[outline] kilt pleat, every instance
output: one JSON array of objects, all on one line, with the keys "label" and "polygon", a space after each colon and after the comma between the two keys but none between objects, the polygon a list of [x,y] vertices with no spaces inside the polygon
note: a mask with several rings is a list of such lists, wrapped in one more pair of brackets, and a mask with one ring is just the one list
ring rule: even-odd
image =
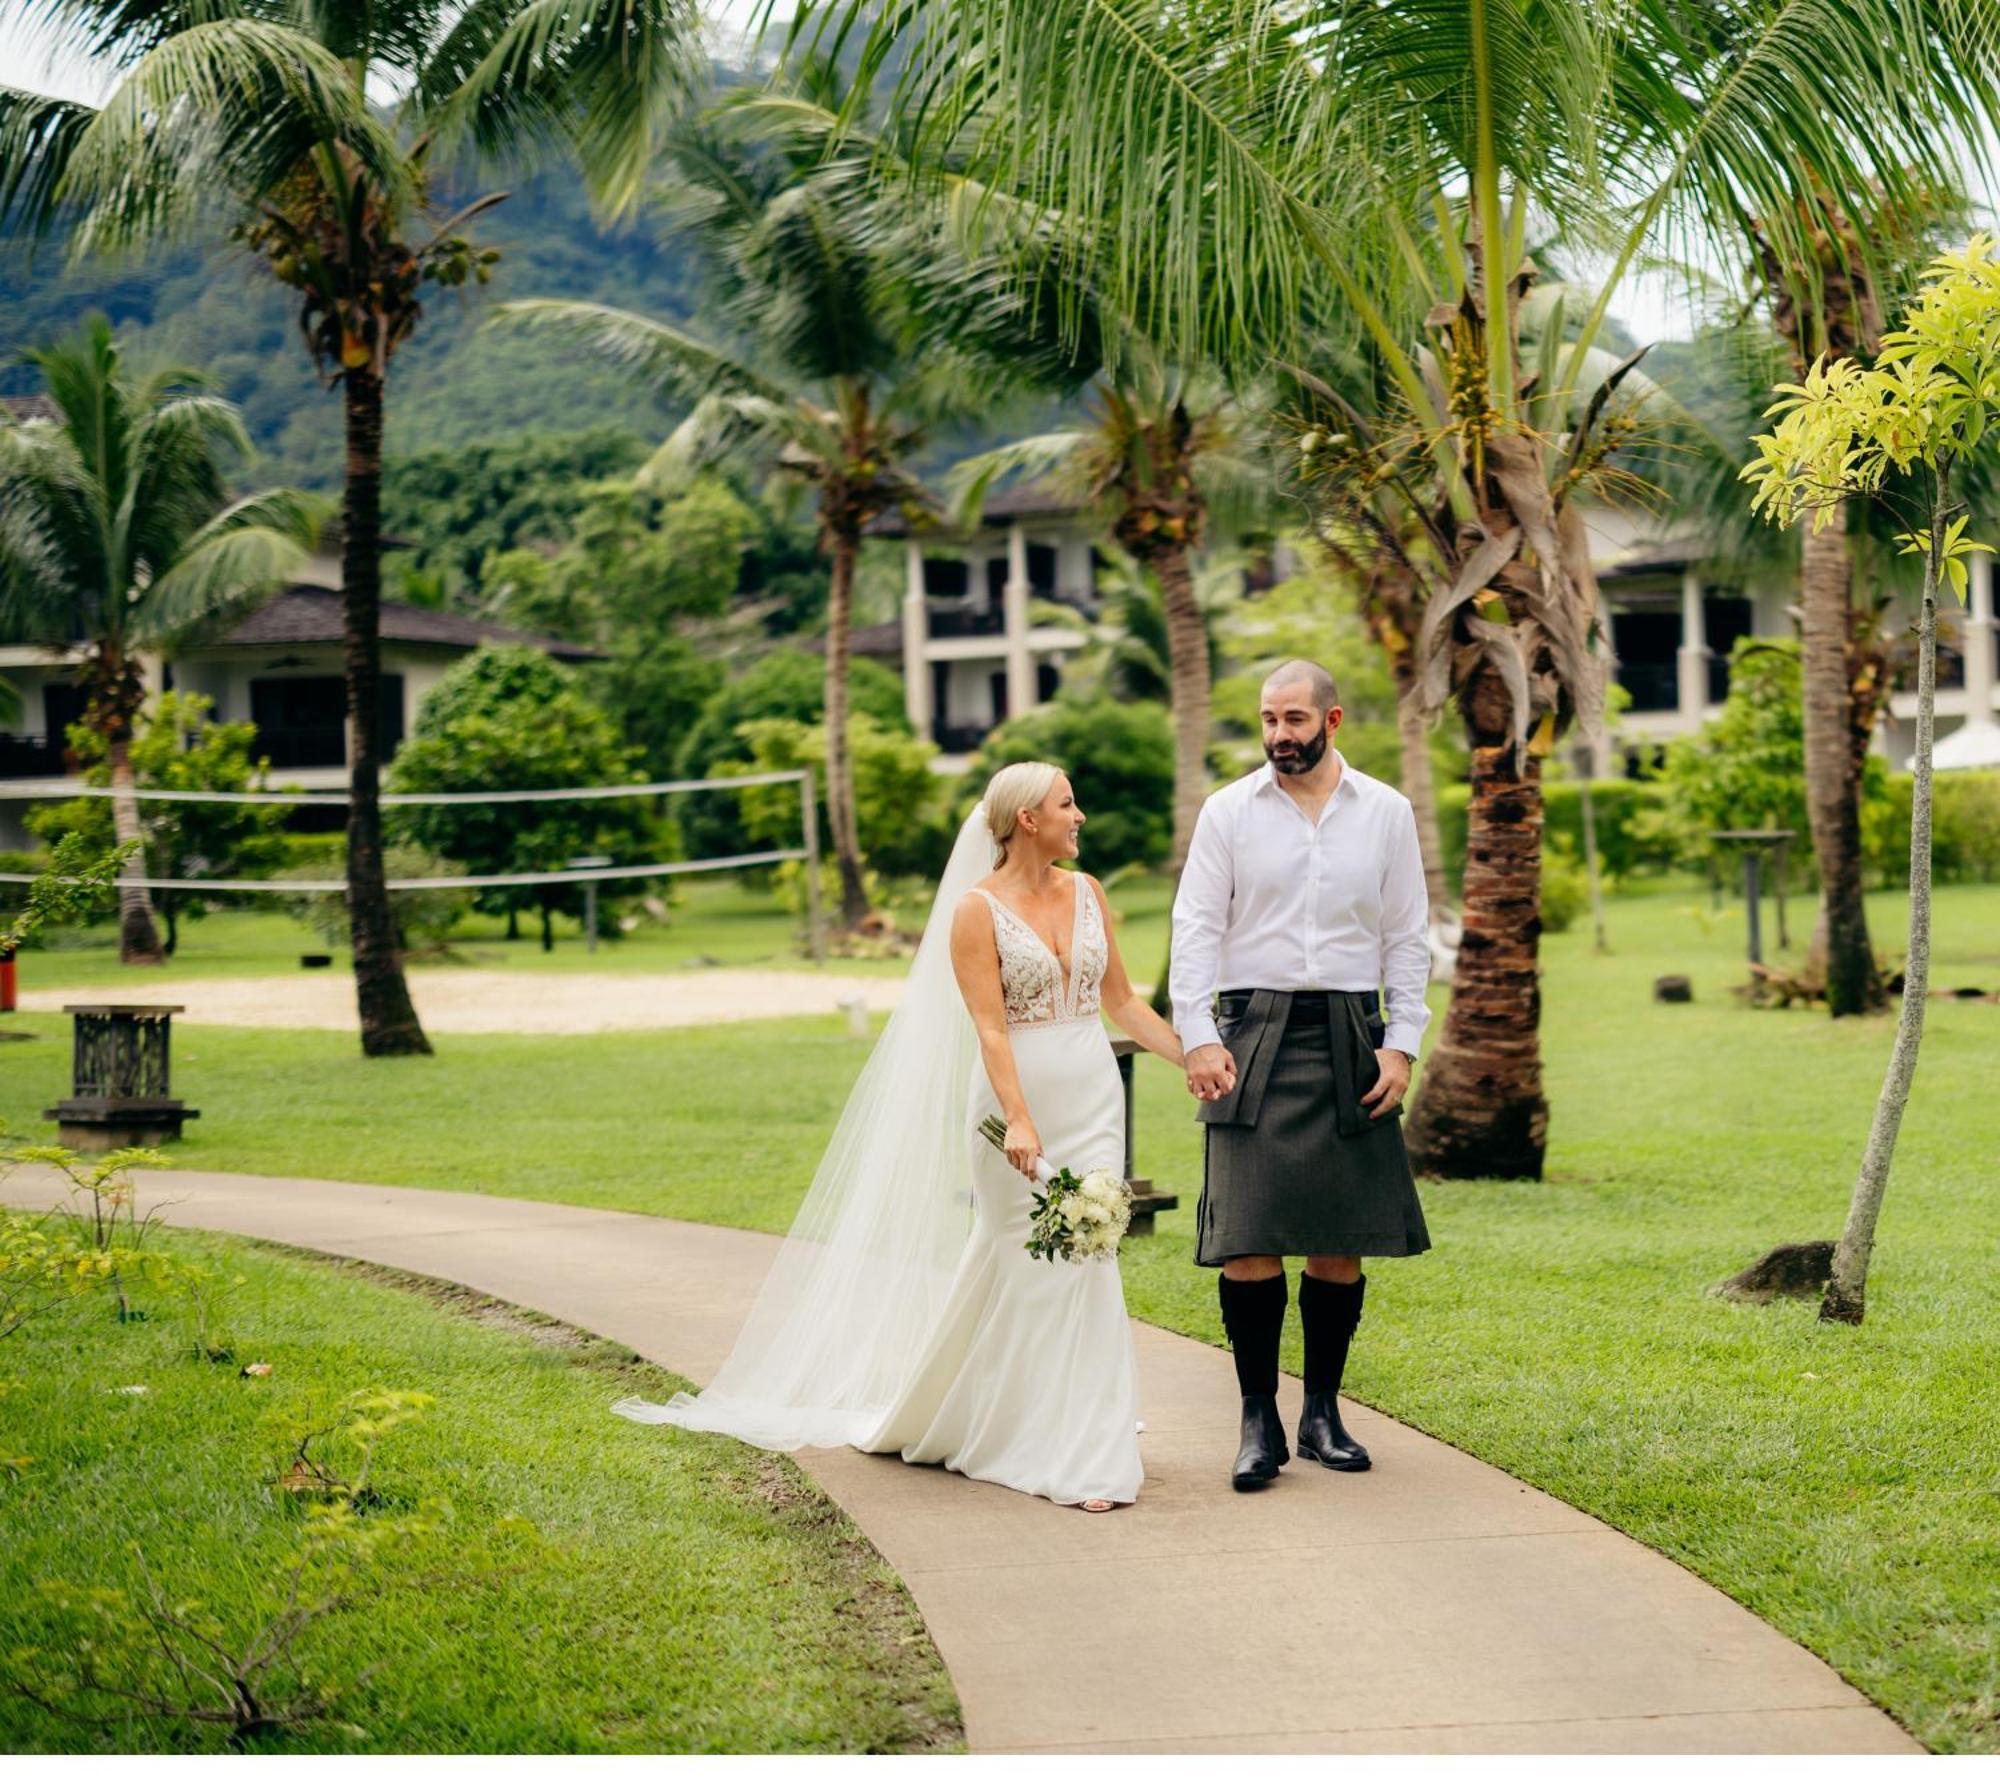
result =
[{"label": "kilt pleat", "polygon": [[1381,1031],[1372,996],[1333,991],[1309,997],[1328,1004],[1305,1019],[1293,1013],[1294,994],[1259,990],[1242,1012],[1221,1021],[1222,1039],[1238,1063],[1239,1094],[1201,1108],[1206,1130],[1204,1184],[1198,1210],[1197,1263],[1208,1267],[1245,1254],[1402,1256],[1425,1252],[1431,1245],[1402,1135],[1400,1113],[1375,1120],[1354,1107],[1380,1074],[1374,1053]]}]

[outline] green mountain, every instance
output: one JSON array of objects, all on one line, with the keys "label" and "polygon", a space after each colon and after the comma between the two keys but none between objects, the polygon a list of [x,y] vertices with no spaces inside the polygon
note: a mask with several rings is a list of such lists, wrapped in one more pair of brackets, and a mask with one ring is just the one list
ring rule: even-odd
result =
[{"label": "green mountain", "polygon": [[[602,301],[684,321],[695,308],[693,261],[646,215],[610,231],[599,227],[575,178],[548,173],[514,187],[508,200],[472,225],[477,239],[503,253],[490,286],[467,293],[433,290],[425,319],[392,364],[386,448],[392,458],[533,432],[548,435],[618,424],[657,438],[672,418],[667,408],[621,375],[536,342],[503,342],[479,332],[481,317],[497,300],[543,295]],[[286,294],[240,250],[181,251],[134,265],[65,267],[60,241],[27,253],[19,243],[0,244],[0,394],[38,388],[38,374],[18,363],[19,352],[65,331],[89,308],[107,312],[135,357],[204,369],[242,409],[261,453],[260,476],[324,489],[338,485],[341,467],[341,402],[314,374]]]}]

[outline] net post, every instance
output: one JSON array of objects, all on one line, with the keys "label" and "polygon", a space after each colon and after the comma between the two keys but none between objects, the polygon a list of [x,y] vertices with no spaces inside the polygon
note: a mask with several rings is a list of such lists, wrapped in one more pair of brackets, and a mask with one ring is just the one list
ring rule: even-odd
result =
[{"label": "net post", "polygon": [[807,895],[808,941],[811,958],[818,965],[826,960],[819,873],[820,859],[815,789],[811,770],[807,769],[799,774],[802,809]]}]

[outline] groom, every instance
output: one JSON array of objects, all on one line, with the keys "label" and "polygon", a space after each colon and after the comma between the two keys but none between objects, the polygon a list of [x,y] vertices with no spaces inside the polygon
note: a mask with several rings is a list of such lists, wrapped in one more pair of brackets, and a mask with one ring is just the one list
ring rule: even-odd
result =
[{"label": "groom", "polygon": [[1299,1289],[1306,1398],[1296,1437],[1301,1454],[1335,1470],[1367,1470],[1371,1458],[1342,1426],[1336,1396],[1365,1291],[1361,1257],[1415,1255],[1431,1246],[1397,1120],[1428,1013],[1427,899],[1413,811],[1401,793],[1349,766],[1331,743],[1343,717],[1332,677],[1319,664],[1292,660],[1274,671],[1261,689],[1261,723],[1267,766],[1211,795],[1201,811],[1174,905],[1169,985],[1191,1091],[1206,1129],[1205,1182],[1198,1213],[1197,1264],[1220,1267],[1220,1304],[1242,1392],[1242,1438],[1232,1477],[1237,1491],[1264,1487],[1291,1457],[1275,1403],[1280,1342],[1288,1298],[1284,1256],[1306,1257]]}]

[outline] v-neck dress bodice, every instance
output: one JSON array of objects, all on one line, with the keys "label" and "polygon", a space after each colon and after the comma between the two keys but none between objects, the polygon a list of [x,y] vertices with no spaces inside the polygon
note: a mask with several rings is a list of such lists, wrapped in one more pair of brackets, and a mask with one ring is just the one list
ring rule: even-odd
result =
[{"label": "v-neck dress bodice", "polygon": [[1067,980],[1061,962],[1036,929],[992,892],[978,890],[992,909],[1007,1023],[1013,1029],[1100,1017],[1102,981],[1108,961],[1108,944],[1098,903],[1081,876],[1076,874],[1070,965]]}]

